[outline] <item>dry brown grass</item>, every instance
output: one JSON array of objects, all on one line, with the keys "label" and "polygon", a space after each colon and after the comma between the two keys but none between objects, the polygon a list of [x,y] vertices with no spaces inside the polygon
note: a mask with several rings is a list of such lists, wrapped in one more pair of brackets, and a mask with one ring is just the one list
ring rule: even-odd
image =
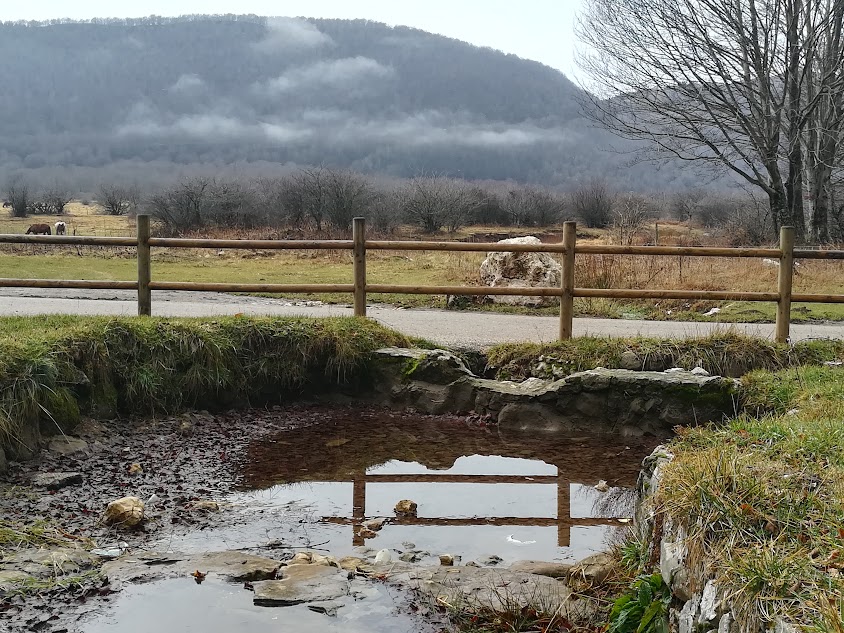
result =
[{"label": "dry brown grass", "polygon": [[[776,291],[778,267],[765,264],[761,258],[717,258],[662,256],[580,255],[576,261],[576,285],[589,288]],[[332,283],[347,283],[351,274],[351,254],[347,251],[218,251],[207,249],[154,249],[154,262],[206,267],[217,266],[217,260],[255,260],[255,266],[271,273],[257,277],[272,277],[272,269],[302,270],[302,277]],[[485,253],[464,252],[369,251],[370,282],[418,285],[480,285],[479,268]],[[718,305],[725,320],[764,320],[772,318],[774,305],[707,301],[621,301],[601,299],[578,299],[576,309],[580,315],[623,316],[632,313],[642,318],[692,318]],[[0,253],[39,257],[64,254],[92,260],[91,269],[100,278],[107,278],[110,269],[109,259],[134,259],[136,249],[117,247],[62,247],[29,244],[0,246]],[[559,242],[559,229],[538,230],[482,226],[465,228],[453,234],[423,235],[414,227],[402,227],[391,235],[369,234],[373,238],[484,241],[535,233],[547,242]],[[134,235],[134,218],[101,215],[96,205],[86,206],[74,201],[64,217],[71,233],[90,235]],[[794,279],[794,292],[844,294],[844,261],[801,261]],[[189,237],[252,239],[349,239],[348,234],[268,227],[248,230],[214,229],[199,231]],[[722,240],[700,229],[677,222],[659,222],[659,245],[724,245]],[[795,307],[795,319],[844,319],[844,310],[836,306]],[[42,221],[50,216],[34,216],[26,219],[0,218],[0,232],[22,233],[34,221]],[[614,243],[614,235],[610,230],[579,229],[580,244]],[[653,243],[654,225],[650,225],[637,235],[636,243]],[[414,304],[441,305],[442,298],[411,300]],[[227,281],[226,269],[220,268],[217,281]],[[2,270],[0,276],[19,276]],[[47,261],[37,268],[51,268]],[[47,272],[38,276],[58,277]],[[20,265],[21,269],[37,267]]]}]

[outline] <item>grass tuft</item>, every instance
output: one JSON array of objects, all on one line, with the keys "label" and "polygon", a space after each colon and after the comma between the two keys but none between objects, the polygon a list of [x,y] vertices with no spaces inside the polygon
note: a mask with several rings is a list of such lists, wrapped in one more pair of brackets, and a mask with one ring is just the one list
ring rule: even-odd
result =
[{"label": "grass tuft", "polygon": [[730,595],[743,631],[772,625],[777,619],[822,631],[841,631],[840,595],[844,595],[844,424],[844,400],[842,396],[842,369],[826,367],[803,367],[772,373],[756,372],[748,379],[760,404],[775,399],[777,412],[754,417],[745,415],[724,426],[684,429],[670,447],[676,458],[667,466],[655,500],[657,509],[687,530],[688,563],[695,577],[713,577],[724,592]]},{"label": "grass tuft", "polygon": [[0,446],[26,446],[32,442],[33,429],[39,425],[61,430],[72,427],[82,411],[115,408],[133,414],[170,413],[185,407],[210,408],[255,400],[278,399],[284,392],[307,385],[342,384],[359,376],[371,351],[384,346],[410,346],[412,341],[371,321],[352,318],[246,318],[232,317],[199,319],[50,317],[0,319]]},{"label": "grass tuft", "polygon": [[498,377],[503,379],[522,380],[529,377],[556,378],[597,367],[619,368],[624,352],[634,352],[643,369],[659,371],[672,367],[691,369],[700,366],[712,374],[732,376],[739,376],[755,369],[776,370],[792,366],[817,365],[844,357],[844,340],[831,340],[798,342],[792,346],[779,344],[729,331],[708,336],[675,340],[671,339],[582,337],[550,343],[516,343],[499,345],[489,351],[488,365],[497,368]]}]

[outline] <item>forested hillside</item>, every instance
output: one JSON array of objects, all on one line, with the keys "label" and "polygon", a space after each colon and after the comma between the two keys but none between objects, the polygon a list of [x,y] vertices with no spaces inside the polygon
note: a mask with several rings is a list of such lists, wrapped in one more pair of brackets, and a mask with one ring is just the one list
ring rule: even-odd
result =
[{"label": "forested hillside", "polygon": [[197,16],[174,19],[101,20],[92,22],[10,23],[0,25],[0,176],[26,172],[39,179],[77,180],[80,174],[123,173],[142,183],[203,165],[211,169],[267,170],[269,165],[327,165],[395,176],[436,173],[469,179],[511,180],[566,188],[598,175],[625,189],[684,189],[695,182],[695,175],[670,165],[658,170],[651,166],[626,167],[624,155],[604,151],[618,141],[593,127],[579,116],[579,89],[561,73],[541,64],[414,29],[358,20],[314,20],[244,16]]}]

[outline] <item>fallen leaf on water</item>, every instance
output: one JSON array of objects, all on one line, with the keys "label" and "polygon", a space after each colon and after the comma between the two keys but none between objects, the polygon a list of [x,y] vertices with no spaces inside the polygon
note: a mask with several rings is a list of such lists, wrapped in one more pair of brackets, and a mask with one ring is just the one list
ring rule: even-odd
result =
[{"label": "fallen leaf on water", "polygon": [[326,447],[339,447],[344,445],[350,441],[348,438],[337,438],[339,439],[330,440],[326,442]]}]

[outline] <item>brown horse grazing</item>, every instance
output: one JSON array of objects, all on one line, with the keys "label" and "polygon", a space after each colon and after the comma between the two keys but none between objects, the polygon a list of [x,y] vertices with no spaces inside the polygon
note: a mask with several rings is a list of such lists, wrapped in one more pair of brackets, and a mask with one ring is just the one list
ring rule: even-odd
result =
[{"label": "brown horse grazing", "polygon": [[33,224],[27,229],[26,234],[30,234],[37,235],[41,234],[46,235],[52,235],[51,227],[47,224]]}]

